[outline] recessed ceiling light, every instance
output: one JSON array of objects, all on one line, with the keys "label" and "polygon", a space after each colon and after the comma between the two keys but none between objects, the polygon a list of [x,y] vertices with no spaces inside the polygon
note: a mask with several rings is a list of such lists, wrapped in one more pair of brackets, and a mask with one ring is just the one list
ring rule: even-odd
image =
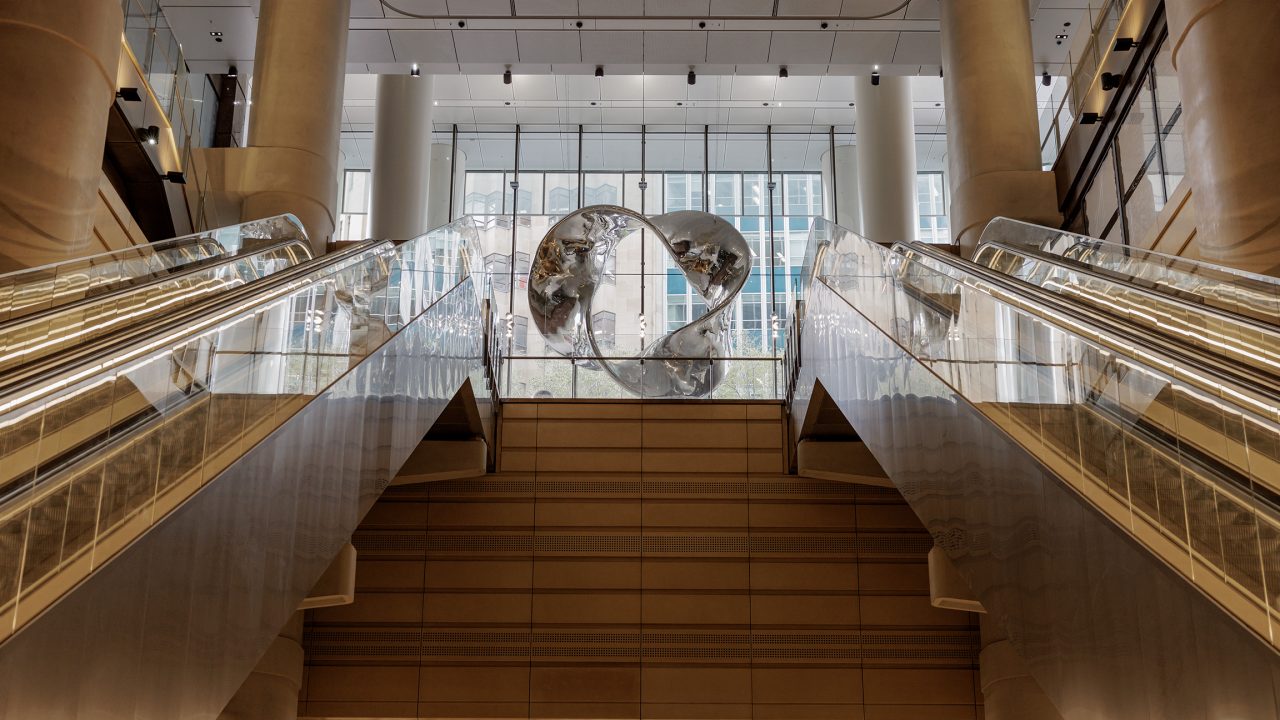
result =
[{"label": "recessed ceiling light", "polygon": [[1055,39],[1062,40],[1068,39],[1069,36],[1066,34],[1057,34]]},{"label": "recessed ceiling light", "polygon": [[223,36],[223,32],[219,31],[212,31],[209,33],[211,37],[221,37]]}]

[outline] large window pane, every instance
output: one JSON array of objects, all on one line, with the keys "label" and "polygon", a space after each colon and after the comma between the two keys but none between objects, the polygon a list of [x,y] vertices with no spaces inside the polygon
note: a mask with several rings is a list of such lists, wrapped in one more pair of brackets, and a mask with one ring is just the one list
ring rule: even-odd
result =
[{"label": "large window pane", "polygon": [[545,175],[544,183],[546,194],[544,210],[547,214],[564,214],[578,208],[578,177],[576,173],[549,173]]},{"label": "large window pane", "polygon": [[467,172],[464,187],[464,214],[475,215],[492,215],[503,214],[505,210],[503,202],[504,196],[504,174],[500,172]]},{"label": "large window pane", "polygon": [[584,176],[584,204],[587,206],[599,204],[622,205],[622,175],[618,173],[601,174],[597,173],[589,173]]}]

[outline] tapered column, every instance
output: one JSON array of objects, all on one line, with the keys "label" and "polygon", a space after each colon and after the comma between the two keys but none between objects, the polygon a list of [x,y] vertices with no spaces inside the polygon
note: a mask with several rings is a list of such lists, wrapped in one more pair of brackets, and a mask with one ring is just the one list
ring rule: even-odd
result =
[{"label": "tapered column", "polygon": [[[439,143],[432,146],[428,203],[428,226],[432,228],[438,227],[459,218],[463,215],[463,197],[467,155],[461,150],[454,150],[451,145]],[[449,211],[452,202],[452,212]]]},{"label": "tapered column", "polygon": [[378,79],[372,184],[371,237],[401,240],[417,236],[430,229],[428,218],[428,197],[431,172],[432,78],[406,75],[381,75]]},{"label": "tapered column", "polygon": [[1000,215],[1052,226],[1060,224],[1054,175],[1041,167],[1028,8],[1026,0],[941,0],[941,28],[951,193],[951,233],[966,256],[972,252],[989,220]]},{"label": "tapered column", "polygon": [[[857,146],[853,145],[835,146],[834,164],[830,150],[822,156],[822,178],[824,193],[824,215],[832,219],[839,225],[858,234],[862,234],[862,224],[860,207]],[[832,210],[834,205],[834,217]]]},{"label": "tapered column", "polygon": [[114,98],[123,27],[121,3],[116,0],[6,0],[0,3],[0,97],[7,99],[0,115],[0,272],[35,266],[86,254],[92,237],[109,111]]},{"label": "tapered column", "polygon": [[339,141],[350,0],[261,0],[253,81],[253,106],[250,115],[249,143],[254,152],[247,157],[244,177],[252,180],[241,209],[245,221],[292,211],[301,219],[316,251],[323,252],[335,229]]},{"label": "tapered column", "polygon": [[1188,172],[1197,223],[1196,243],[1203,259],[1260,273],[1280,276],[1280,153],[1280,59],[1275,34],[1280,28],[1280,4],[1274,0],[1168,0],[1169,40],[1187,122],[1185,138]]},{"label": "tapered column", "polygon": [[860,209],[864,236],[876,242],[905,242],[915,240],[915,207],[916,161],[910,78],[885,76],[875,85],[870,77],[855,77],[854,94],[856,124],[855,129],[859,141],[858,162]]},{"label": "tapered column", "polygon": [[303,673],[304,653],[301,643],[303,628],[303,614],[300,610],[294,614],[218,718],[218,720],[296,720]]}]

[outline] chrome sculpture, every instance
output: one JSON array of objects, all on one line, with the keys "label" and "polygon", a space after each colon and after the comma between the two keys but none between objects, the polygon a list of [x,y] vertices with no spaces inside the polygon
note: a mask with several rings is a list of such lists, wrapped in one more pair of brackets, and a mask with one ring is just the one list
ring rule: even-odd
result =
[{"label": "chrome sculpture", "polygon": [[[583,208],[564,217],[548,231],[536,250],[529,272],[528,295],[532,319],[552,350],[575,360],[580,366],[605,369],[623,388],[643,397],[697,397],[709,394],[724,377],[729,341],[727,310],[745,283],[752,266],[752,253],[743,236],[730,224],[716,215],[698,211],[673,212],[649,218],[623,207],[600,205]],[[592,300],[603,278],[608,259],[623,239],[642,230],[651,232],[661,241],[689,282],[704,299],[709,309],[703,316],[653,341],[635,358],[609,358],[602,353],[592,330]]]}]

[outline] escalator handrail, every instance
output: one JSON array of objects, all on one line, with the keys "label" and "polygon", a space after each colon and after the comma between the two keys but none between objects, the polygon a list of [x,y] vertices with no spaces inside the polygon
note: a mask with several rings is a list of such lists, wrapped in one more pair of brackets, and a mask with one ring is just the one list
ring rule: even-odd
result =
[{"label": "escalator handrail", "polygon": [[8,332],[15,327],[26,323],[43,321],[54,315],[65,312],[72,312],[89,305],[122,297],[162,283],[231,265],[253,256],[284,249],[293,246],[301,250],[306,260],[314,259],[309,245],[297,239],[288,239],[283,241],[245,251],[235,255],[221,255],[183,266],[175,272],[150,279],[144,283],[123,286],[106,293],[83,298],[73,302],[59,305],[15,318],[0,321],[0,333]]},{"label": "escalator handrail", "polygon": [[1153,289],[1141,278],[1093,265],[1078,259],[1047,252],[1032,245],[1020,246],[997,240],[982,241],[975,251],[975,258],[986,246],[1031,257],[1038,261],[1077,273],[1125,285],[1142,295],[1158,297],[1162,301],[1185,309],[1219,318],[1267,334],[1277,334],[1277,326],[1250,315],[1234,312],[1205,302],[1201,297],[1176,288],[1167,287],[1168,293]]},{"label": "escalator handrail", "polygon": [[89,346],[73,349],[35,362],[0,378],[0,401],[17,393],[30,393],[40,385],[49,383],[53,378],[86,366],[106,361],[113,357],[124,354],[153,337],[178,330],[198,319],[213,316],[256,295],[268,296],[281,287],[360,254],[384,245],[392,245],[388,240],[367,240],[318,257],[270,276],[258,282],[240,286],[188,307],[156,323],[146,323],[114,333]]},{"label": "escalator handrail", "polygon": [[[1129,344],[1157,356],[1162,355],[1174,361],[1170,365],[1193,369],[1232,386],[1235,391],[1253,396],[1262,402],[1280,406],[1280,392],[1270,374],[1253,368],[1227,365],[1221,359],[1194,346],[1186,346],[1152,335],[1148,329],[1128,321],[1104,315],[1081,301],[1063,298],[1030,284],[925,245],[913,242],[894,246],[924,255],[955,269],[997,286],[1019,298],[1030,301],[1027,309],[1048,323],[1057,325],[1051,313],[1072,317],[1102,337],[1107,337],[1119,347]],[[1254,416],[1259,413],[1237,407],[1242,412]],[[1198,390],[1209,391],[1213,389],[1200,384]],[[1116,337],[1124,338],[1124,344],[1115,341]]]}]

